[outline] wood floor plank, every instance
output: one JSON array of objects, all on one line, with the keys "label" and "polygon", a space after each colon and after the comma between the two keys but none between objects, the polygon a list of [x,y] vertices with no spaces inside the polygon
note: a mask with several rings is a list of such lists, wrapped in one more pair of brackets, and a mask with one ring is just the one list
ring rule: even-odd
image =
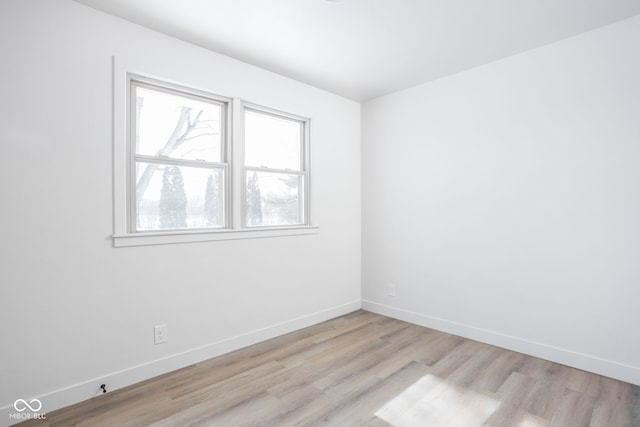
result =
[{"label": "wood floor plank", "polygon": [[392,425],[385,421],[375,416],[369,419],[362,424],[363,427],[393,427]]},{"label": "wood floor plank", "polygon": [[434,427],[446,427],[450,426],[471,427],[480,427],[485,423],[500,406],[500,401],[489,395],[489,393],[482,393],[469,389],[464,390],[459,390],[454,400],[447,402],[446,409],[438,419],[433,423]]},{"label": "wood floor plank", "polygon": [[548,365],[544,365],[545,373],[537,375],[537,380],[530,393],[526,398],[523,406],[529,412],[546,420],[550,420],[557,408],[559,404],[560,399],[564,392],[565,388],[565,381],[561,374],[561,366],[556,364]]},{"label": "wood floor plank", "polygon": [[525,400],[529,395],[536,384],[537,380],[514,370],[510,375],[496,392],[497,395],[503,403],[513,404],[519,407],[524,405]]},{"label": "wood floor plank", "polygon": [[429,351],[429,341],[438,335],[432,330],[426,330],[432,333],[422,333],[414,328],[410,328],[413,334],[406,334],[406,337],[398,341],[390,341],[390,346],[395,350],[393,356],[385,359],[379,360],[375,368],[375,375],[381,378],[385,378],[406,365],[411,362],[421,358],[425,353]]},{"label": "wood floor plank", "polygon": [[[543,419],[528,412],[520,406],[511,404],[502,404],[498,410],[481,426],[486,427],[550,427],[550,421]],[[564,427],[572,427],[572,424],[570,424]]]},{"label": "wood floor plank", "polygon": [[501,350],[496,353],[494,358],[490,363],[482,372],[475,383],[474,386],[480,389],[496,392],[519,366],[523,363],[526,357],[522,354],[510,351]]},{"label": "wood floor plank", "polygon": [[248,427],[262,425],[264,418],[264,408],[267,407],[273,408],[272,413],[277,414],[286,412],[286,407],[282,406],[276,398],[267,393],[262,393],[257,395],[223,411],[211,414],[189,425],[195,427],[226,426],[241,427]]},{"label": "wood floor plank", "polygon": [[631,427],[640,425],[640,387],[474,341],[360,310],[356,312],[160,376],[47,414],[47,419],[22,423],[20,427],[97,427],[274,426],[366,426],[370,427],[441,426],[469,427],[473,426],[520,427],[564,426]]},{"label": "wood floor plank", "polygon": [[630,424],[633,426],[640,426],[640,386],[632,386],[631,395],[631,405]]},{"label": "wood floor plank", "polygon": [[349,378],[345,381],[337,384],[333,384],[329,387],[323,390],[322,399],[317,399],[306,406],[297,408],[278,420],[278,425],[317,425],[321,423],[333,412],[355,400],[362,394],[379,384],[381,380],[375,377],[364,375],[361,375]]},{"label": "wood floor plank", "polygon": [[436,377],[444,379],[449,377],[463,365],[467,363],[472,357],[471,355],[455,352],[450,352],[429,368],[429,372]]},{"label": "wood floor plank", "polygon": [[469,359],[447,377],[447,381],[454,384],[458,387],[465,388],[478,381],[483,373],[491,364],[502,350],[495,347],[486,346],[482,348],[479,352]]},{"label": "wood floor plank", "polygon": [[323,421],[322,425],[340,425],[349,426],[362,425],[369,421],[371,414],[375,413],[385,405],[389,400],[390,396],[398,396],[408,387],[409,387],[421,378],[428,374],[428,369],[425,365],[415,362],[411,362],[380,382],[377,386],[372,388],[346,404],[340,406],[327,415]]},{"label": "wood floor plank", "polygon": [[427,365],[433,365],[445,356],[459,345],[465,341],[463,338],[439,332],[433,334],[428,341],[421,343],[421,353],[417,356],[415,360],[426,364]]},{"label": "wood floor plank", "polygon": [[600,378],[598,375],[577,369],[568,367],[565,367],[567,373],[567,387],[571,389],[594,397],[598,395],[600,383]]},{"label": "wood floor plank", "polygon": [[550,421],[550,425],[553,427],[573,426],[578,427],[588,427],[590,422],[593,409],[594,397],[587,394],[578,392],[568,388],[566,388],[564,393],[560,400],[558,407]]},{"label": "wood floor plank", "polygon": [[605,377],[600,377],[600,385],[595,407],[594,407],[590,425],[594,427],[604,425],[626,425],[631,425],[632,407],[632,388],[627,384]]}]

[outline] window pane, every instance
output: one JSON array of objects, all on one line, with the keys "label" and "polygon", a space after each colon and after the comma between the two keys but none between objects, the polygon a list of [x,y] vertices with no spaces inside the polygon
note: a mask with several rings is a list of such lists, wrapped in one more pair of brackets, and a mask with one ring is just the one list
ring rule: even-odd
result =
[{"label": "window pane", "polygon": [[224,168],[203,168],[136,162],[137,219],[137,230],[180,229],[223,227],[225,223],[224,218]]},{"label": "window pane", "polygon": [[246,217],[245,221],[247,226],[265,226],[294,225],[303,223],[302,200],[303,176],[295,174],[247,171],[246,178]]},{"label": "window pane", "polygon": [[245,164],[249,166],[282,169],[301,170],[301,149],[303,124],[299,121],[257,112],[250,110],[245,110]]},{"label": "window pane", "polygon": [[144,87],[133,86],[135,90],[136,102],[136,153],[145,155],[158,156],[166,156],[179,159],[200,160],[215,162],[221,162],[221,151],[222,105],[200,101],[191,98]]}]

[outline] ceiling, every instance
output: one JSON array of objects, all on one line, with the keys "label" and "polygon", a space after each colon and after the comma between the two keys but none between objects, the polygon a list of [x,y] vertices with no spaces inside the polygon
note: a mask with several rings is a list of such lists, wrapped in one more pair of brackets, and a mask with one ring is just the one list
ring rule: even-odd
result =
[{"label": "ceiling", "polygon": [[81,3],[169,35],[357,101],[363,101],[484,64],[578,34],[640,13],[640,0],[341,0],[75,0]]}]

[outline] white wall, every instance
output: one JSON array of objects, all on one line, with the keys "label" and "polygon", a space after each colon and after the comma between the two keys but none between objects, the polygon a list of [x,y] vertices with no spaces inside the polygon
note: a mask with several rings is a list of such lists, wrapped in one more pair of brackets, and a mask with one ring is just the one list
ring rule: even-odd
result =
[{"label": "white wall", "polygon": [[[588,33],[436,81],[370,101],[363,106],[363,307],[368,309],[640,384],[640,172],[640,16]],[[398,285],[396,298],[386,295],[389,282]]]},{"label": "white wall", "polygon": [[[360,104],[134,25],[67,0],[5,0],[0,3],[0,158],[1,206],[0,275],[2,307],[0,311],[0,426],[16,399],[40,397],[45,411],[93,396],[102,381],[112,389],[260,340],[355,310],[360,306],[361,211],[360,206]],[[189,76],[187,84],[308,117],[312,120],[316,215],[320,230],[317,235],[124,248],[112,248],[113,218],[112,138],[113,134],[112,55],[161,64],[172,77]],[[153,325],[167,322],[169,343],[153,346]]]},{"label": "white wall", "polygon": [[[0,183],[0,233],[0,425],[5,424],[14,399],[40,397],[46,411],[93,396],[102,381],[112,389],[275,335],[350,311],[360,306],[360,108],[358,104],[142,28],[66,0],[0,1]],[[637,339],[640,261],[640,18],[636,17],[574,38],[366,103],[363,109],[363,202],[362,295],[369,309],[567,363],[640,384],[640,343]],[[312,118],[319,235],[126,248],[112,248],[112,55],[161,63],[175,75],[184,75],[201,87]],[[151,327],[163,321],[169,325],[169,343],[154,347]],[[398,284],[397,298],[386,296],[388,282]]]}]

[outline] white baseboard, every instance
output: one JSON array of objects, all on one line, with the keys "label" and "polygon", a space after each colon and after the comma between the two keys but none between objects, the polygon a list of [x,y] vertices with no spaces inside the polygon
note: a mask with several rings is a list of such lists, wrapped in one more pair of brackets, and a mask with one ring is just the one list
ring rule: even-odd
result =
[{"label": "white baseboard", "polygon": [[510,350],[522,353],[612,378],[640,386],[640,367],[628,365],[565,349],[472,326],[395,307],[367,300],[362,300],[362,309],[422,326],[460,336]]},{"label": "white baseboard", "polygon": [[[154,377],[172,371],[276,337],[350,313],[361,308],[361,301],[357,300],[349,303],[312,313],[220,341],[212,343],[164,358],[155,360],[103,376],[34,397],[42,402],[41,414],[65,407],[91,398],[102,393],[96,389],[96,384],[106,383],[108,391],[113,391]],[[0,427],[6,427],[22,421],[8,416],[16,413],[12,403],[0,408]],[[32,395],[27,399],[34,399]]]}]

